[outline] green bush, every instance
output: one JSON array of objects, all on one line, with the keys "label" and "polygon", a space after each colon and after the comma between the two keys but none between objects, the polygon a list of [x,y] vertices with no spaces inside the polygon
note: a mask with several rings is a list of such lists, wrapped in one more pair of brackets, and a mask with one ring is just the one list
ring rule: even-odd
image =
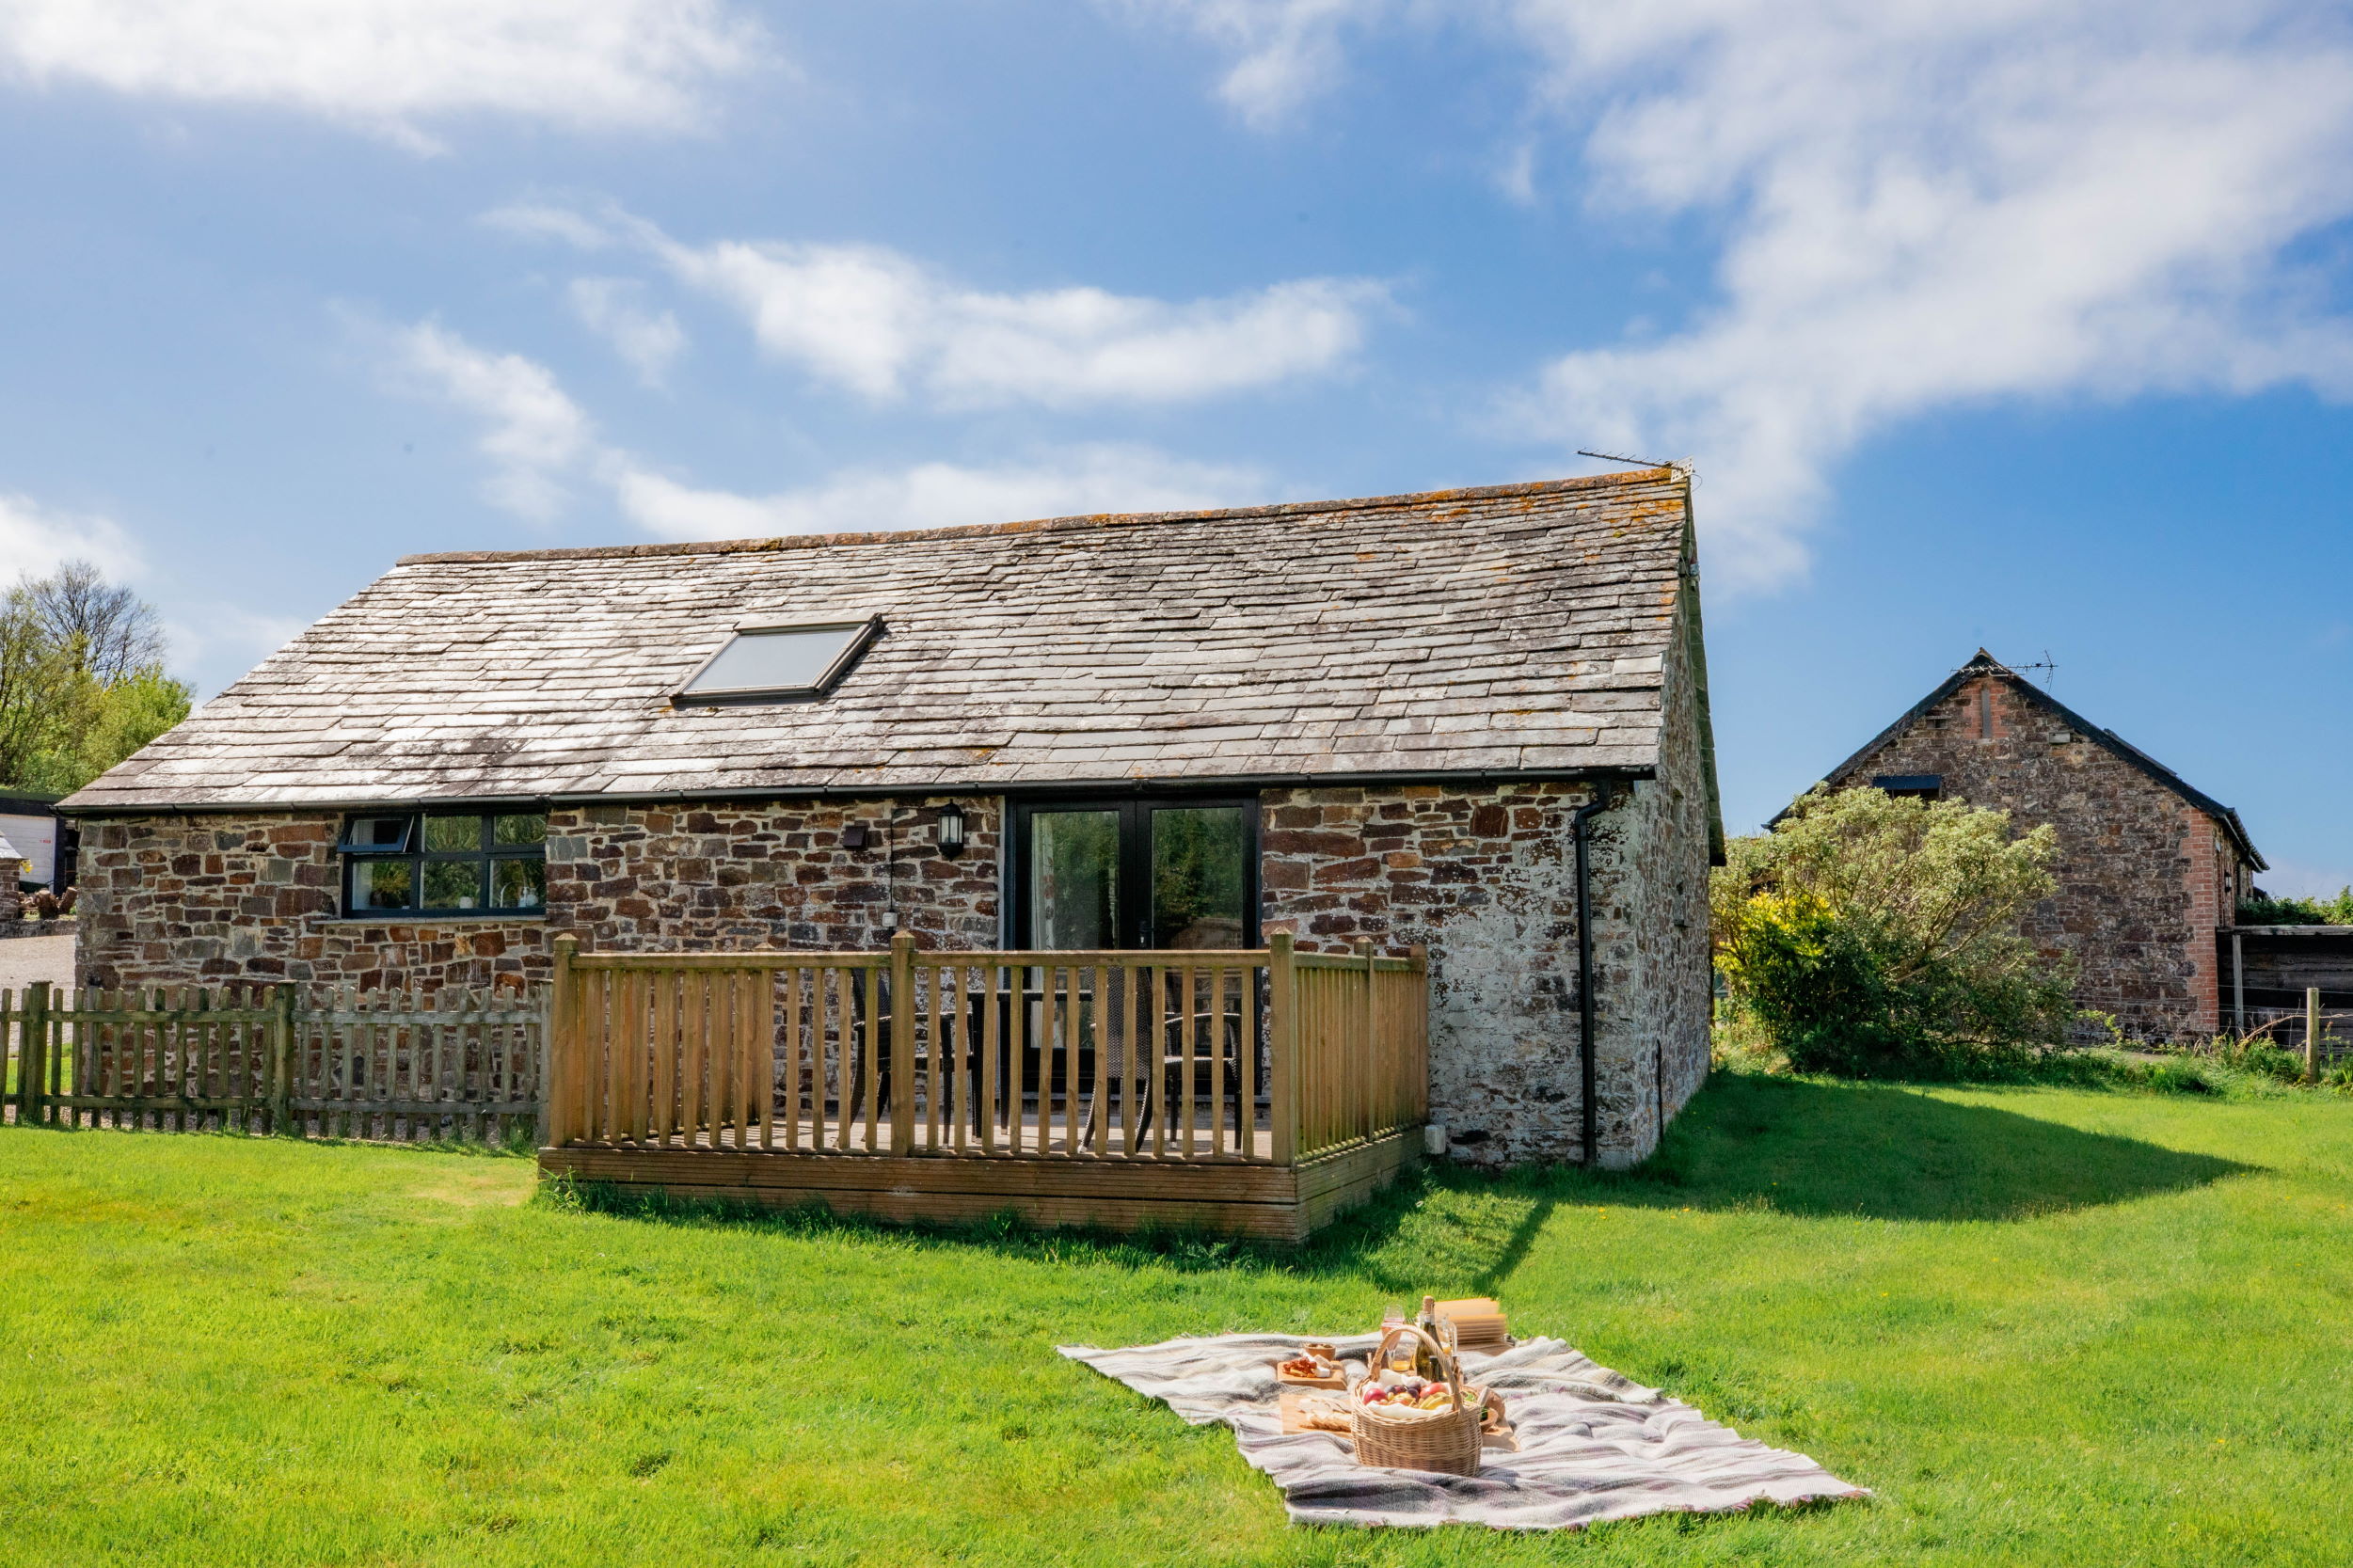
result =
[{"label": "green bush", "polygon": [[2303,1055],[2265,1038],[2234,1039],[2227,1037],[2218,1037],[2203,1052],[2220,1066],[2236,1071],[2286,1083],[2301,1082],[2304,1071]]},{"label": "green bush", "polygon": [[2055,888],[2047,868],[2057,845],[2048,826],[2012,839],[2007,814],[1859,789],[1833,794],[1819,790],[1800,800],[1772,833],[1733,841],[1710,888],[1716,954],[1733,1001],[1755,1018],[1794,1069],[1856,1076],[1972,1072],[2022,1062],[2062,1044],[2072,1016],[2070,965],[2039,954],[2019,928],[2024,912]]},{"label": "green bush", "polygon": [[2306,897],[2276,897],[2262,895],[2240,902],[2237,918],[2240,925],[2288,926],[2353,926],[2353,886],[2347,886],[2328,901]]}]

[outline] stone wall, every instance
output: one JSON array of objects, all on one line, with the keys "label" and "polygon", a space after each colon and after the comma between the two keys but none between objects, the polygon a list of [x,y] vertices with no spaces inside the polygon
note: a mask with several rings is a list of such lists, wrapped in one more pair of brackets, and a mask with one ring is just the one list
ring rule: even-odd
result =
[{"label": "stone wall", "polygon": [[[760,943],[831,951],[886,947],[896,928],[912,930],[926,949],[985,949],[999,946],[998,863],[1004,808],[996,798],[954,798],[966,816],[966,848],[953,860],[936,850],[931,834],[947,796],[923,800],[590,806],[549,818],[549,917],[597,949],[658,947],[714,948]],[[851,850],[843,844],[845,829],[866,826],[870,847]]]},{"label": "stone wall", "polygon": [[[93,822],[85,836],[80,977],[104,987],[279,980],[365,989],[522,986],[547,977],[551,936],[568,930],[597,950],[763,944],[870,950],[908,928],[930,949],[997,946],[1002,802],[966,798],[967,850],[954,861],[938,854],[930,832],[944,800],[626,805],[564,808],[549,814],[548,910],[544,920],[343,920],[337,913],[339,814],[165,817]],[[1490,1164],[1580,1158],[1575,880],[1569,820],[1588,787],[1547,782],[1468,790],[1408,786],[1267,792],[1262,808],[1264,929],[1294,931],[1309,948],[1427,944],[1432,958],[1432,1107],[1459,1158]],[[1708,981],[1704,914],[1706,823],[1698,784],[1640,784],[1598,818],[1594,851],[1603,1160],[1624,1165],[1646,1152],[1705,1072]],[[842,840],[850,826],[867,827],[874,846],[851,850]]]},{"label": "stone wall", "polygon": [[546,920],[387,921],[338,919],[338,814],[256,814],[249,816],[158,816],[90,822],[83,831],[76,984],[113,988],[257,982],[437,990],[445,986],[516,988],[548,975]]},{"label": "stone wall", "polygon": [[[1454,1157],[1483,1164],[1575,1161],[1582,1156],[1573,813],[1593,797],[1584,784],[1539,783],[1470,790],[1414,785],[1269,792],[1264,799],[1264,916],[1266,930],[1293,930],[1304,947],[1341,951],[1364,940],[1386,951],[1425,944],[1431,961],[1431,1119],[1445,1126]],[[1704,909],[1707,845],[1702,792],[1644,784],[1597,817],[1589,863],[1598,916],[1595,955],[1600,1159],[1630,1165],[1655,1144],[1661,1065],[1665,1067],[1664,1112],[1671,1117],[1706,1073],[1708,979],[1704,916],[1692,935],[1691,908]],[[1676,914],[1649,899],[1662,886],[1700,902]],[[1659,856],[1661,869],[1646,879],[1630,868],[1639,853]]]},{"label": "stone wall", "polygon": [[1661,768],[1656,779],[1634,783],[1627,804],[1596,818],[1611,873],[1596,929],[1614,957],[1621,948],[1631,978],[1616,987],[1598,986],[1601,1164],[1630,1166],[1655,1149],[1667,1124],[1707,1081],[1711,1057],[1712,956],[1709,931],[1709,837],[1711,822],[1697,721],[1696,680],[1680,657],[1666,670]]},{"label": "stone wall", "polygon": [[1946,798],[2009,811],[2019,832],[2048,822],[2059,834],[2058,892],[2032,910],[2024,928],[2045,953],[2071,955],[2078,966],[2077,1004],[2114,1016],[2129,1037],[2167,1039],[2203,1036],[2218,1027],[2219,977],[2214,932],[2232,922],[2242,875],[2230,839],[2202,810],[2064,722],[1998,674],[1968,682],[1833,784],[1867,785],[1874,775],[1940,774]]},{"label": "stone wall", "polygon": [[[997,802],[968,799],[967,850],[951,862],[929,841],[941,801],[565,807],[549,814],[548,912],[543,919],[341,919],[338,911],[340,813],[150,817],[93,822],[84,833],[78,983],[112,987],[279,981],[361,989],[519,986],[549,977],[550,936],[571,930],[595,948],[715,947],[740,942],[853,949],[888,942],[887,910],[932,946],[985,947],[996,943]],[[843,828],[866,825],[875,846],[855,851],[841,845]]]},{"label": "stone wall", "polygon": [[1419,943],[1430,949],[1431,1118],[1446,1127],[1455,1157],[1487,1164],[1579,1157],[1575,881],[1568,832],[1570,815],[1587,797],[1581,786],[1533,783],[1473,792],[1422,786],[1269,791],[1264,802],[1263,919],[1265,931],[1292,930],[1310,950],[1344,951],[1359,940],[1390,952]]}]

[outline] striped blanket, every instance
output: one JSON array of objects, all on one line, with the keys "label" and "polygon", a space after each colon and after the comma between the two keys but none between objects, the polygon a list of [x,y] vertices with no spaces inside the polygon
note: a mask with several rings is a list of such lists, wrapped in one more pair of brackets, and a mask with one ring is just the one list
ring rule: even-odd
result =
[{"label": "striped blanket", "polygon": [[[1223,1423],[1234,1432],[1243,1458],[1280,1486],[1294,1523],[1413,1527],[1462,1522],[1506,1528],[1554,1529],[1661,1513],[1734,1511],[1760,1501],[1783,1504],[1868,1496],[1799,1453],[1771,1449],[1589,1360],[1561,1339],[1534,1338],[1496,1355],[1463,1354],[1464,1376],[1502,1394],[1515,1433],[1517,1450],[1490,1449],[1476,1478],[1376,1468],[1356,1465],[1348,1438],[1326,1432],[1283,1433],[1272,1363],[1298,1353],[1308,1337],[1231,1335],[1114,1350],[1065,1345],[1059,1353],[1168,1405],[1191,1424]],[[1369,1357],[1377,1341],[1366,1336],[1329,1339],[1344,1357]]]}]

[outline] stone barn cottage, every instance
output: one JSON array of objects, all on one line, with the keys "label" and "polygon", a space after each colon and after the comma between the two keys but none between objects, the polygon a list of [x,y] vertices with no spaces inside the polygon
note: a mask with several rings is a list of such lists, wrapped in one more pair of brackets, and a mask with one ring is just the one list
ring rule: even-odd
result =
[{"label": "stone barn cottage", "polygon": [[1981,650],[1930,694],[1826,777],[1832,789],[1873,785],[1896,794],[1956,800],[2009,812],[2020,832],[2048,822],[2059,832],[2058,892],[2032,911],[2026,929],[2044,951],[2071,953],[2079,966],[2078,1006],[2112,1014],[2127,1036],[2138,1038],[2208,1037],[2221,1026],[2228,984],[2219,942],[2264,864],[2234,810],[2215,800],[2121,737],[2081,717]]},{"label": "stone barn cottage", "polygon": [[1705,882],[1721,846],[1687,479],[1661,469],[1406,497],[944,530],[407,558],[175,729],[65,802],[83,829],[80,980],[103,987],[261,981],[421,989],[547,981],[559,935],[589,953],[887,949],[901,932],[930,952],[1251,949],[1291,932],[1301,954],[1427,949],[1428,1119],[1455,1157],[1483,1163],[1639,1160],[1707,1073],[1710,999]]}]

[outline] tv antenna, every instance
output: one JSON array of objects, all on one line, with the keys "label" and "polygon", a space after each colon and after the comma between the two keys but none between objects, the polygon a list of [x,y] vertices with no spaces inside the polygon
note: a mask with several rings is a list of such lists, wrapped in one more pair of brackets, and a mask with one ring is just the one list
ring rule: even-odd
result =
[{"label": "tv antenna", "polygon": [[2040,661],[2010,666],[2014,672],[2040,671],[2044,673],[2046,678],[2043,683],[2047,687],[2055,687],[2055,681],[2057,666],[2046,647]]},{"label": "tv antenna", "polygon": [[1637,457],[1580,449],[1578,454],[1600,460],[1623,463],[1641,467],[1655,468],[1675,467],[1673,463],[1647,460]]}]

